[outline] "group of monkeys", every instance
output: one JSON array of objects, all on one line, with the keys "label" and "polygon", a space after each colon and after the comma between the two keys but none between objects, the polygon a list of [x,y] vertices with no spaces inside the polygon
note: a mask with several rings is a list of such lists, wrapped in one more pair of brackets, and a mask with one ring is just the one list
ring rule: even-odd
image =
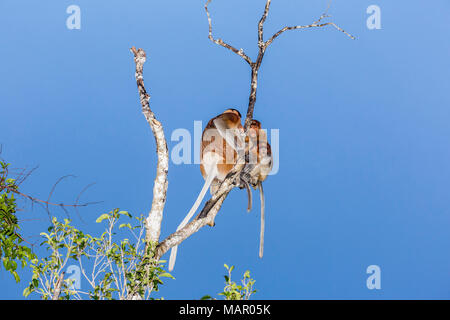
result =
[{"label": "group of monkeys", "polygon": [[[200,170],[205,182],[199,195],[189,212],[178,227],[177,231],[186,226],[200,205],[208,189],[213,194],[217,191],[223,181],[238,161],[245,161],[245,168],[241,171],[239,185],[240,189],[247,188],[248,202],[247,210],[250,211],[252,206],[252,194],[250,186],[260,191],[261,209],[261,224],[259,257],[262,258],[264,246],[264,231],[265,221],[264,212],[265,208],[262,184],[272,168],[272,160],[271,147],[267,140],[267,133],[261,129],[261,123],[256,120],[252,120],[246,134],[241,122],[241,115],[237,109],[227,109],[221,114],[211,119],[206,126],[202,134],[200,162]],[[176,260],[177,246],[173,246],[171,252],[169,262],[169,271],[172,271]]]}]

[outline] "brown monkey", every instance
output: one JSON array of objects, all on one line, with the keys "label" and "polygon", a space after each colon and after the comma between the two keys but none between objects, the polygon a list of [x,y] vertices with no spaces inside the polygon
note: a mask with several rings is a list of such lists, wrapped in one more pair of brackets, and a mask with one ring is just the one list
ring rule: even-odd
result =
[{"label": "brown monkey", "polygon": [[[200,161],[201,159],[200,169],[205,182],[199,195],[194,204],[184,219],[178,227],[177,232],[187,224],[198,208],[204,197],[208,188],[211,187],[211,195],[215,192],[227,175],[232,169],[237,162],[240,150],[244,153],[243,130],[241,122],[241,115],[238,110],[232,109],[227,109],[221,114],[210,120],[204,130],[202,136]],[[174,246],[171,251],[169,262],[169,271],[172,271],[176,260],[177,246]]]}]

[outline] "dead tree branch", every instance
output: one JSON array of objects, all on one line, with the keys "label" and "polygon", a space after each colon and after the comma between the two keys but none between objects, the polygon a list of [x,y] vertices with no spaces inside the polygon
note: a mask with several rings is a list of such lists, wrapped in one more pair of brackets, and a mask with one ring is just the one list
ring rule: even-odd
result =
[{"label": "dead tree branch", "polygon": [[208,38],[213,42],[219,45],[232,51],[241,57],[248,63],[251,65],[252,63],[251,59],[244,53],[243,49],[238,50],[234,47],[226,43],[221,39],[214,39],[212,35],[212,23],[209,11],[208,10],[208,6],[211,1],[212,0],[207,0],[207,1],[204,7],[207,15],[209,26],[209,31]]},{"label": "dead tree branch", "polygon": [[136,71],[135,75],[143,113],[152,130],[156,143],[157,161],[157,168],[153,191],[153,197],[151,210],[146,221],[146,240],[155,243],[159,241],[161,226],[166,198],[168,184],[167,173],[168,175],[169,158],[167,145],[162,125],[156,118],[149,104],[150,96],[145,89],[143,77],[143,66],[146,60],[146,54],[144,50],[133,47],[130,49],[134,55],[134,59],[136,66]]},{"label": "dead tree branch", "polygon": [[[14,185],[10,185],[3,183],[0,186],[0,192],[4,190],[15,194],[25,199],[30,201],[32,205],[37,204],[41,206],[47,213],[50,219],[51,215],[50,210],[50,206],[55,207],[60,207],[67,215],[68,213],[67,208],[73,208],[77,211],[79,207],[87,207],[87,206],[100,203],[102,201],[79,203],[79,199],[86,188],[87,188],[93,184],[88,185],[78,196],[76,201],[74,204],[56,203],[50,201],[51,198],[56,188],[60,182],[69,177],[76,177],[73,175],[68,175],[61,177],[54,183],[47,199],[48,200],[42,200],[24,193],[20,192],[17,187],[21,185],[38,167],[35,167],[30,170],[22,169],[14,169],[11,171],[8,167],[4,169],[3,176],[0,176],[0,182],[4,182],[11,173],[13,175]],[[19,172],[15,174],[15,170],[19,170]],[[0,161],[4,161],[1,157]]]},{"label": "dead tree branch", "polygon": [[331,3],[330,1],[324,13],[319,17],[320,18],[309,25],[289,26],[283,28],[276,33],[268,40],[264,42],[264,24],[269,13],[271,0],[267,0],[263,14],[258,24],[258,42],[259,52],[256,61],[254,62],[244,53],[243,49],[238,50],[232,46],[223,42],[222,39],[214,40],[212,36],[212,24],[210,14],[208,10],[208,6],[212,0],[207,0],[205,7],[209,24],[209,36],[210,40],[217,44],[227,48],[245,59],[249,64],[251,68],[251,84],[249,100],[245,123],[244,128],[247,130],[253,117],[254,108],[256,101],[256,95],[258,80],[258,72],[260,67],[266,50],[271,43],[280,35],[286,31],[290,30],[311,28],[318,27],[332,26],[338,30],[344,33],[351,38],[355,40],[355,37],[348,33],[333,22],[322,23],[323,19],[330,17],[327,13]]}]

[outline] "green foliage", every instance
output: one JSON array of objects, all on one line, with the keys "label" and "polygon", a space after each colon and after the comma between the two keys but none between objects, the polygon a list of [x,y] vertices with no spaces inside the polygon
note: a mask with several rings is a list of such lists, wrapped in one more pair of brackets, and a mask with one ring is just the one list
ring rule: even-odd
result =
[{"label": "green foliage", "polygon": [[[219,293],[219,295],[224,297],[226,301],[227,300],[249,300],[252,294],[256,293],[257,291],[253,289],[253,285],[254,285],[256,281],[250,277],[250,271],[246,270],[239,286],[236,282],[231,280],[231,274],[234,268],[234,266],[229,267],[226,263],[224,266],[228,271],[228,275],[224,275],[225,281],[225,286],[223,292]],[[213,300],[212,296],[206,295],[200,299],[203,300]]]},{"label": "green foliage", "polygon": [[[65,279],[61,285],[61,294],[58,299],[82,299],[83,295],[93,300],[114,299],[149,298],[151,291],[157,291],[164,277],[173,278],[169,273],[165,272],[162,263],[166,262],[153,259],[154,244],[146,242],[144,238],[145,231],[143,215],[134,219],[138,224],[132,227],[131,223],[121,223],[119,229],[125,230],[133,237],[133,241],[127,238],[116,240],[117,235],[114,229],[120,219],[126,218],[133,220],[131,215],[126,211],[115,209],[108,213],[104,213],[97,218],[96,223],[106,223],[106,230],[98,237],[94,237],[81,231],[70,225],[70,220],[65,219],[63,224],[54,217],[47,233],[41,233],[44,239],[42,243],[50,252],[49,256],[32,262],[33,275],[32,280],[23,293],[25,297],[34,292],[40,294],[43,299],[49,299],[53,297],[58,280],[69,262],[78,264],[82,274],[91,287],[88,291],[75,290],[71,279]],[[90,260],[91,266],[89,273],[86,269],[86,260]]]},{"label": "green foliage", "polygon": [[[40,234],[43,238],[41,245],[48,249],[49,255],[38,259],[28,246],[23,245],[24,239],[19,233],[20,228],[16,214],[16,194],[22,195],[15,180],[8,176],[8,164],[0,160],[0,257],[2,261],[0,267],[11,273],[18,283],[20,279],[17,270],[18,266],[24,267],[29,265],[32,270],[31,281],[22,293],[26,297],[33,293],[38,294],[43,299],[52,299],[56,291],[59,291],[58,299],[80,299],[84,297],[95,300],[130,299],[149,299],[151,293],[158,290],[163,278],[175,278],[164,270],[164,260],[155,261],[154,257],[155,244],[145,240],[144,216],[134,218],[126,211],[115,209],[98,217],[95,222],[105,224],[106,230],[98,237],[87,234],[71,225],[71,221],[65,218],[63,222],[54,217],[47,231]],[[248,299],[257,291],[252,289],[255,281],[251,279],[249,271],[245,272],[240,286],[230,279],[234,266],[225,266],[228,271],[224,291],[218,294],[229,300],[241,300]],[[83,278],[89,285],[89,289],[83,290],[74,288],[74,279],[64,278],[64,271],[71,264],[79,265]],[[212,299],[209,295],[201,299]]]},{"label": "green foliage", "polygon": [[0,258],[1,258],[3,267],[14,276],[17,283],[21,280],[17,272],[18,262],[22,268],[27,265],[29,261],[35,258],[35,256],[29,247],[22,244],[24,240],[18,232],[20,229],[16,213],[16,199],[14,196],[14,192],[18,190],[15,179],[9,178],[8,175],[8,164],[0,160]]}]

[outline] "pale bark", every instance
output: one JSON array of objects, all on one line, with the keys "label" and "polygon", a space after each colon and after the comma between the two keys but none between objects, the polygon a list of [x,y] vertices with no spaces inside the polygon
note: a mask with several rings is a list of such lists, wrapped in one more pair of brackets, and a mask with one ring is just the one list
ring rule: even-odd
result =
[{"label": "pale bark", "polygon": [[166,201],[166,197],[168,185],[168,180],[167,178],[169,162],[169,157],[167,145],[162,125],[156,118],[149,105],[150,96],[145,89],[143,75],[143,66],[146,61],[146,54],[144,50],[133,47],[130,49],[133,52],[136,69],[135,77],[137,82],[138,90],[143,113],[152,130],[156,142],[157,164],[156,176],[154,181],[152,207],[146,221],[146,240],[155,243],[159,241],[163,216],[163,212]]}]

